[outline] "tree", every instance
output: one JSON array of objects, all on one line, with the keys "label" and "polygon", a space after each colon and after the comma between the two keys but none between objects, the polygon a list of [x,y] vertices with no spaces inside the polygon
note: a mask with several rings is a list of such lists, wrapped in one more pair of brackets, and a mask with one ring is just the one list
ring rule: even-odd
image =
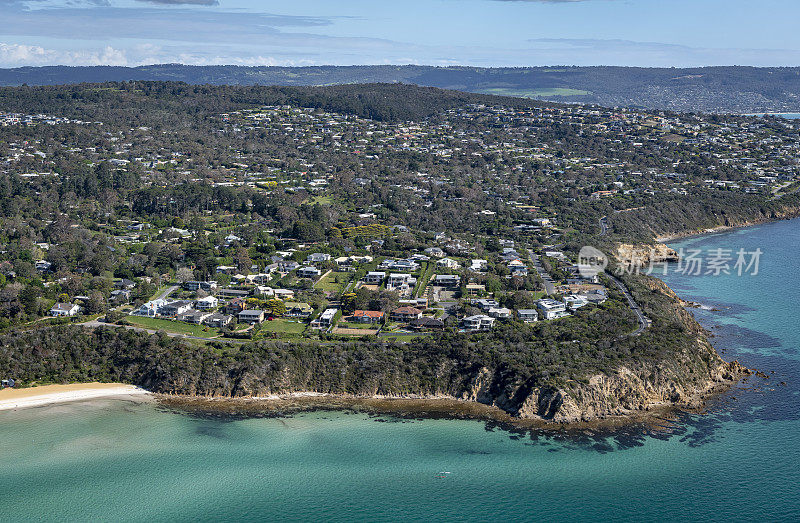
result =
[{"label": "tree", "polygon": [[193,271],[187,267],[182,267],[176,270],[176,278],[179,283],[184,283],[193,279],[194,275]]}]

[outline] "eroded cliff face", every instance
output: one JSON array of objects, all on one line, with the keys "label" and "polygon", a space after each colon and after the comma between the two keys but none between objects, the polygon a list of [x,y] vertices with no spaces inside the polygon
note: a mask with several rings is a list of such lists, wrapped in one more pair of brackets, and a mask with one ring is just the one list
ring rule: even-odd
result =
[{"label": "eroded cliff face", "polygon": [[[673,311],[691,334],[691,342],[676,354],[672,353],[668,359],[621,365],[612,372],[588,375],[584,379],[567,381],[561,386],[540,386],[521,383],[515,386],[499,383],[489,370],[484,368],[476,375],[462,399],[494,405],[520,418],[544,420],[559,423],[572,423],[626,415],[662,407],[696,408],[700,406],[707,395],[722,385],[730,384],[750,374],[749,370],[737,362],[725,362],[706,339],[703,330],[690,314],[681,307],[679,297],[660,280],[648,279],[646,282],[651,291],[667,294],[674,303]],[[502,393],[491,393],[502,388]]]}]

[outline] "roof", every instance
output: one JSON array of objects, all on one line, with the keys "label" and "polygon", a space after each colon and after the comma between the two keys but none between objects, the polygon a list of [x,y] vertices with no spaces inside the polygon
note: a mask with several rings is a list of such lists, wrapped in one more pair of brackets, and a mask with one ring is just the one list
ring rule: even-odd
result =
[{"label": "roof", "polygon": [[412,307],[401,307],[394,310],[392,314],[410,314],[417,315],[422,313],[422,311],[416,308]]},{"label": "roof", "polygon": [[355,317],[360,317],[379,318],[383,317],[384,313],[380,311],[356,310],[353,315]]}]

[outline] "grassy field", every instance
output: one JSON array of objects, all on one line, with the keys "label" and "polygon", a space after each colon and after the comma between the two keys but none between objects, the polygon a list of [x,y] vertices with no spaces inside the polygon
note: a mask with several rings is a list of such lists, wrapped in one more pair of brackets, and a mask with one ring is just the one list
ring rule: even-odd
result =
[{"label": "grassy field", "polygon": [[479,91],[482,93],[487,94],[527,98],[536,98],[552,96],[562,96],[566,97],[575,96],[585,96],[593,94],[589,91],[567,88],[547,88],[527,89],[505,88],[490,88]]},{"label": "grassy field", "polygon": [[173,333],[186,334],[201,337],[214,337],[219,335],[218,331],[209,327],[194,325],[186,323],[156,318],[152,318],[136,316],[127,316],[125,319],[132,324],[138,326],[148,329],[157,330],[162,330]]},{"label": "grassy field", "polygon": [[[331,272],[319,281],[315,286],[316,289],[319,289],[327,293],[339,294],[352,276],[350,273],[344,272]],[[344,283],[339,283],[340,281]]]},{"label": "grassy field", "polygon": [[302,334],[306,328],[306,324],[301,322],[286,320],[288,319],[275,319],[272,321],[265,321],[261,327],[260,332],[291,334]]}]

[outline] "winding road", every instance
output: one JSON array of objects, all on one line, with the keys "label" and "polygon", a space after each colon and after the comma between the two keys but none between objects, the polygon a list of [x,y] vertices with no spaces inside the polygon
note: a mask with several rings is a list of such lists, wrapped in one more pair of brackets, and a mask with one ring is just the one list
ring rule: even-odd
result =
[{"label": "winding road", "polygon": [[[627,299],[629,306],[636,316],[639,324],[638,328],[629,335],[632,336],[639,336],[644,330],[650,326],[651,322],[644,314],[639,306],[636,302],[623,282],[614,276],[608,273],[604,273],[619,289]],[[598,220],[601,228],[600,236],[606,236],[608,229],[607,216],[604,216]]]}]

